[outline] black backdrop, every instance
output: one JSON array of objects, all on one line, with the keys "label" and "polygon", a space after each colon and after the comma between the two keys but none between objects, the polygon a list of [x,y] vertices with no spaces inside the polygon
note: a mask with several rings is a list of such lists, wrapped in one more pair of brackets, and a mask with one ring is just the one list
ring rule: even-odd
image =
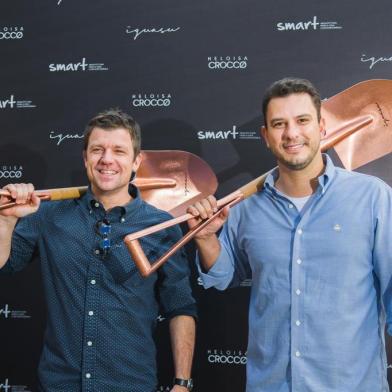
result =
[{"label": "black backdrop", "polygon": [[[362,80],[377,78],[391,78],[392,62],[391,40],[392,32],[390,0],[349,0],[345,1],[283,0],[266,1],[244,0],[176,1],[126,0],[2,0],[0,4],[0,187],[9,182],[32,182],[39,188],[86,184],[81,157],[81,137],[86,121],[100,110],[117,106],[131,113],[142,124],[144,149],[180,149],[195,153],[208,162],[217,175],[220,183],[218,197],[225,194],[272,167],[275,162],[259,139],[261,95],[263,91],[272,81],[287,76],[305,77],[313,81],[325,99]],[[193,283],[200,310],[194,372],[196,391],[216,391],[238,392],[244,390],[245,376],[249,282],[238,288],[221,293],[211,289],[204,292],[194,275]],[[34,262],[27,269],[13,277],[0,277],[0,391],[34,391],[45,317],[45,310],[38,262]],[[157,391],[168,391],[172,375],[166,322],[161,321],[158,332],[160,386]],[[392,157],[388,155],[358,170],[378,175],[392,185],[392,176],[388,170]]]}]

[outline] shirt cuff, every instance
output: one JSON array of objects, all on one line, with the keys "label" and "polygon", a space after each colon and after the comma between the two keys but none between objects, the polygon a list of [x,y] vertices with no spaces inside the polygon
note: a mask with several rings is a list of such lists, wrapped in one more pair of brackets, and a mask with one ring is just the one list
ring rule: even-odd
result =
[{"label": "shirt cuff", "polygon": [[203,272],[200,264],[199,255],[196,255],[196,263],[200,278],[201,278],[204,288],[207,289],[211,287],[214,287],[219,290],[225,290],[229,285],[232,280],[234,271],[233,266],[225,255],[223,249],[218,258],[214,264],[207,273]]},{"label": "shirt cuff", "polygon": [[195,303],[193,303],[186,306],[176,309],[165,314],[164,315],[165,318],[170,319],[177,316],[182,316],[182,315],[186,316],[190,316],[194,318],[196,321],[198,318],[197,311],[197,307]]}]

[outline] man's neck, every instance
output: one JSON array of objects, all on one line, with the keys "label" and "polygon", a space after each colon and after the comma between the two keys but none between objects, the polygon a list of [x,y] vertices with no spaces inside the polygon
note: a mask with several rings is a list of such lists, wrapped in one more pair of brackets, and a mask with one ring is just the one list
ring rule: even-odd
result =
[{"label": "man's neck", "polygon": [[124,206],[134,199],[128,194],[128,190],[123,191],[116,190],[111,192],[109,191],[102,192],[92,189],[92,192],[97,199],[103,204],[105,210],[109,210],[117,206]]},{"label": "man's neck", "polygon": [[315,162],[311,162],[307,167],[301,170],[295,170],[288,168],[282,164],[278,164],[279,170],[279,176],[275,184],[277,189],[287,195],[293,197],[303,197],[308,196],[314,193],[318,186],[318,178],[324,171],[326,169],[321,156],[316,158]]}]

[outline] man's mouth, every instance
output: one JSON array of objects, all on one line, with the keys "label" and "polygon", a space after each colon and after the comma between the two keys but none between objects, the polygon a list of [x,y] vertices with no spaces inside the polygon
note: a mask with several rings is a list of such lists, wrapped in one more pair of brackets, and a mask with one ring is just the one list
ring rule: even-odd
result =
[{"label": "man's mouth", "polygon": [[99,172],[99,173],[103,175],[107,175],[109,176],[117,174],[117,171],[104,169],[101,169],[97,171]]},{"label": "man's mouth", "polygon": [[305,144],[306,143],[290,143],[292,144],[287,144],[283,145],[283,148],[289,153],[295,153],[300,151]]}]

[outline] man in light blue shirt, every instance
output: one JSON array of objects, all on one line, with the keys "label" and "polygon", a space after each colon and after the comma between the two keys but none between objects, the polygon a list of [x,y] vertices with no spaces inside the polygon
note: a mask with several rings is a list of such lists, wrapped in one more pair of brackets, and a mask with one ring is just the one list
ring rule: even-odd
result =
[{"label": "man in light blue shirt", "polygon": [[[230,216],[227,209],[196,237],[199,253],[200,273],[205,287],[215,287],[221,290],[237,285],[251,273],[253,280],[250,299],[247,378],[247,392],[388,392],[384,330],[386,322],[391,334],[392,248],[392,190],[377,178],[336,168],[328,156],[320,153],[320,140],[326,126],[320,114],[320,97],[311,83],[305,80],[289,78],[276,82],[267,91],[263,104],[265,123],[262,133],[267,145],[277,158],[278,166],[267,178],[263,189],[232,209]],[[200,218],[211,216],[216,209],[216,200],[211,196],[188,209],[196,216],[189,226],[194,226]],[[215,233],[224,223],[223,229],[218,240]]]}]

